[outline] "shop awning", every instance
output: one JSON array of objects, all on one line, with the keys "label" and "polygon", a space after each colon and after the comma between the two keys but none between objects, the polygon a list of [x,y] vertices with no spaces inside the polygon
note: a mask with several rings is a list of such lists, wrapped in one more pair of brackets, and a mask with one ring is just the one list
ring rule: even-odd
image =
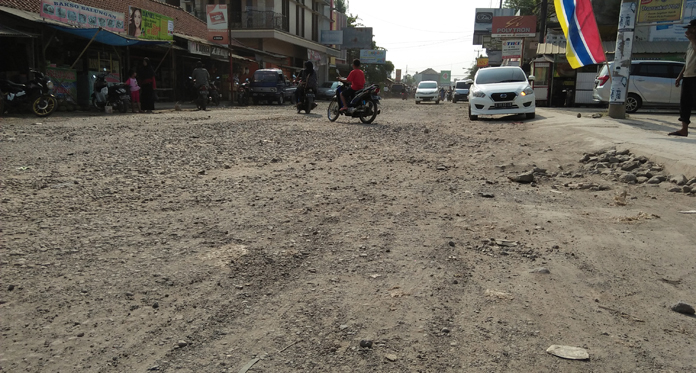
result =
[{"label": "shop awning", "polygon": [[107,45],[118,46],[150,45],[164,44],[168,44],[168,41],[152,40],[144,40],[136,39],[117,34],[107,30],[95,28],[78,28],[50,25],[54,28],[60,31],[64,32],[90,40],[94,39],[94,41]]},{"label": "shop awning", "polygon": [[0,25],[0,37],[15,37],[36,38],[40,36],[38,35],[29,33],[17,30],[6,26]]}]

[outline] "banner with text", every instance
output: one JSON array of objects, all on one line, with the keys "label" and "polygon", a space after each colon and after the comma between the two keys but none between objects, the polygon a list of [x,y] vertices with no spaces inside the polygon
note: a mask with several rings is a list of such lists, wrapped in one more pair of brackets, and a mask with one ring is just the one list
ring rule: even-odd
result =
[{"label": "banner with text", "polygon": [[536,16],[512,16],[514,17],[505,16],[503,17],[494,17],[492,23],[492,37],[534,37],[536,34]]},{"label": "banner with text", "polygon": [[209,41],[221,44],[228,44],[228,10],[227,5],[207,5],[206,8],[207,17],[208,39]]},{"label": "banner with text", "polygon": [[336,31],[332,30],[321,30],[320,39],[320,44],[329,45],[339,45],[343,44],[343,31],[341,30]]},{"label": "banner with text", "polygon": [[125,31],[125,14],[91,7],[67,1],[61,1],[43,0],[41,5],[40,16],[44,18],[73,25],[82,28],[96,28],[100,27],[107,30],[119,33]]},{"label": "banner with text", "polygon": [[502,59],[506,59],[521,58],[523,57],[523,39],[511,39],[509,40],[504,40],[502,44]]},{"label": "banner with text", "polygon": [[489,63],[489,58],[487,57],[481,57],[477,58],[477,67],[481,68],[488,67]]},{"label": "banner with text", "polygon": [[684,0],[641,0],[639,4],[638,23],[647,23],[671,21],[679,21],[682,17],[682,12],[684,4]]},{"label": "banner with text", "polygon": [[163,15],[140,8],[129,6],[129,17],[128,34],[136,38],[152,40],[173,40],[174,26],[173,19]]},{"label": "banner with text", "polygon": [[386,50],[360,50],[360,60],[362,64],[385,64],[386,60]]}]

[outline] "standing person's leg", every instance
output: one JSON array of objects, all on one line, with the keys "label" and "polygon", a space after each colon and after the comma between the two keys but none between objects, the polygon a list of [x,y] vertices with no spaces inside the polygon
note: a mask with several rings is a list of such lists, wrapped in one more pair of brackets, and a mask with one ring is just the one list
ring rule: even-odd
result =
[{"label": "standing person's leg", "polygon": [[669,135],[686,137],[688,134],[688,127],[690,123],[691,112],[696,98],[696,78],[692,77],[688,78],[683,78],[681,85],[680,108],[680,115],[679,119],[683,127],[678,131],[669,133]]}]

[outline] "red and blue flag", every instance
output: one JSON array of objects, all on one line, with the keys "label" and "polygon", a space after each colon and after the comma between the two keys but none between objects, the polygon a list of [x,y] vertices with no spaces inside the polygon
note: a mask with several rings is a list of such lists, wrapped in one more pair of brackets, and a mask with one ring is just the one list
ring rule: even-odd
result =
[{"label": "red and blue flag", "polygon": [[605,63],[606,59],[590,0],[554,0],[556,12],[567,41],[566,50],[566,56],[572,68],[576,69],[588,65]]}]

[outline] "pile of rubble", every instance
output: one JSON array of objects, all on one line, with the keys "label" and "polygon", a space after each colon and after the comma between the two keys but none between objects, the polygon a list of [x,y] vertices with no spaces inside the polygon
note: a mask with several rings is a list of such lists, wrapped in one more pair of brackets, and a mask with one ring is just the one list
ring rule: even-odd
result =
[{"label": "pile of rubble", "polygon": [[640,184],[659,185],[665,182],[669,182],[675,185],[668,189],[672,192],[690,193],[696,194],[696,177],[688,178],[683,175],[669,175],[665,173],[664,167],[651,161],[646,156],[634,156],[627,150],[618,151],[610,149],[585,154],[579,162],[584,163],[583,170],[587,172],[612,177],[618,178],[619,181],[630,184]]}]

